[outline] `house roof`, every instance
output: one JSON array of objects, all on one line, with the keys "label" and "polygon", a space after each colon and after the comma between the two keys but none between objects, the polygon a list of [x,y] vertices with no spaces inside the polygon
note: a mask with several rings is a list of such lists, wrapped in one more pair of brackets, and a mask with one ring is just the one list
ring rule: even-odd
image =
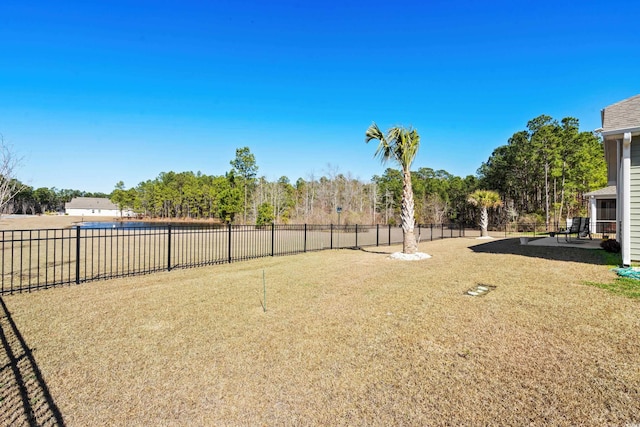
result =
[{"label": "house roof", "polygon": [[616,198],[616,186],[614,185],[615,186],[610,186],[590,192],[583,194],[588,197],[594,196],[596,198]]},{"label": "house roof", "polygon": [[65,209],[95,209],[114,210],[118,209],[116,205],[106,198],[84,197],[76,197],[69,202],[65,203]]},{"label": "house roof", "polygon": [[639,94],[605,107],[601,112],[601,117],[603,132],[631,129],[640,127],[640,94]]}]

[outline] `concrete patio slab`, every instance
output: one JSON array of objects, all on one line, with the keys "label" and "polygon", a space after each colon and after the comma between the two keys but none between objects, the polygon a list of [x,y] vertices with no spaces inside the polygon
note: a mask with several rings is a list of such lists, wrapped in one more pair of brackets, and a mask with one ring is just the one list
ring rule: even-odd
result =
[{"label": "concrete patio slab", "polygon": [[593,240],[572,238],[568,243],[562,235],[559,239],[555,237],[530,237],[527,244],[533,246],[560,247],[566,247],[590,249],[601,249],[600,245],[601,239],[594,238]]}]

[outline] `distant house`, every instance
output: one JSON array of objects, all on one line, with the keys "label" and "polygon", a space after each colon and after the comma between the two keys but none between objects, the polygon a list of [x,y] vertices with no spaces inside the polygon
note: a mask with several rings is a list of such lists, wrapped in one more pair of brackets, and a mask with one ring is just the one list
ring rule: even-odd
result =
[{"label": "distant house", "polygon": [[116,205],[106,198],[82,197],[76,197],[69,202],[65,203],[65,214],[73,216],[110,216],[114,217],[120,215],[120,211]]},{"label": "distant house", "polygon": [[624,265],[630,265],[632,261],[640,261],[640,94],[605,107],[601,112],[602,127],[600,131],[604,141],[604,148],[608,171],[608,186],[615,185],[616,235],[622,249],[622,261]]}]

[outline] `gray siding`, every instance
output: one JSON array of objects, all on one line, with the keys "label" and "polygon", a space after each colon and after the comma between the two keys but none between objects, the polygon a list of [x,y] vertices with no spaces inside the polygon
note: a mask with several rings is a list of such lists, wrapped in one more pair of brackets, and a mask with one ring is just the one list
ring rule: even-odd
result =
[{"label": "gray siding", "polygon": [[618,164],[617,157],[617,141],[613,140],[609,141],[605,141],[604,146],[605,157],[607,164],[607,185],[609,186],[616,185],[617,181]]},{"label": "gray siding", "polygon": [[631,213],[630,219],[631,219],[630,231],[631,243],[630,248],[632,261],[640,261],[640,137],[635,137],[632,139],[631,150],[631,169],[630,173],[631,177],[631,201],[630,205]]}]

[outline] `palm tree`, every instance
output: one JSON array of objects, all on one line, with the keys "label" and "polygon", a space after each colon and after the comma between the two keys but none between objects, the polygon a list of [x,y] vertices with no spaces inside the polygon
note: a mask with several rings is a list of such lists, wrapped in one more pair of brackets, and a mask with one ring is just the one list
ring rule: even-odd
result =
[{"label": "palm tree", "polygon": [[488,236],[487,230],[488,226],[488,209],[502,206],[502,202],[498,193],[490,190],[477,190],[468,196],[468,202],[474,206],[481,208],[480,217],[481,238]]},{"label": "palm tree", "polygon": [[417,244],[414,232],[414,204],[410,168],[419,148],[420,141],[420,137],[417,131],[412,128],[393,127],[388,130],[385,136],[374,122],[367,130],[365,141],[367,143],[372,140],[378,140],[379,144],[375,153],[374,157],[380,157],[381,161],[385,163],[390,160],[396,161],[402,169],[403,175],[403,192],[401,208],[401,216],[403,232],[403,253],[408,254],[415,254],[417,251]]}]

